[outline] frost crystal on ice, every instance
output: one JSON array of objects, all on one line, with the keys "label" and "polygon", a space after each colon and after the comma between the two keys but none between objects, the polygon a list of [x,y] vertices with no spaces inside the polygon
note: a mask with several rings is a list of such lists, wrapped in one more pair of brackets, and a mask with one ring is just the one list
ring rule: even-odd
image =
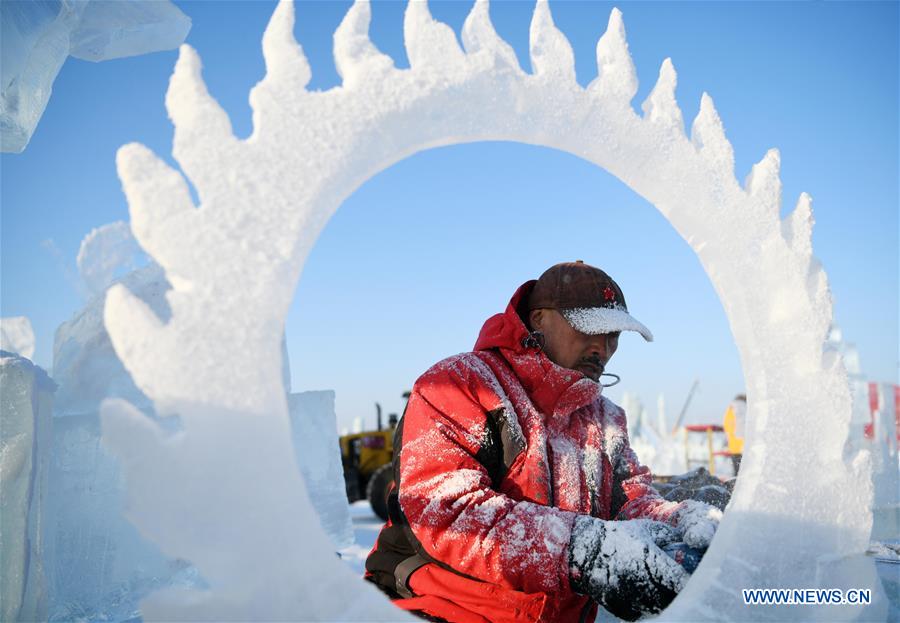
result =
[{"label": "frost crystal on ice", "polygon": [[105,320],[116,351],[159,414],[179,413],[184,428],[176,439],[167,438],[149,419],[123,401],[108,404],[104,413],[104,441],[123,463],[130,491],[130,518],[168,554],[192,561],[210,584],[205,594],[159,593],[142,604],[146,619],[203,618],[354,620],[397,619],[402,615],[365,586],[354,586],[318,525],[292,457],[287,408],[279,378],[280,341],[286,314],[305,259],[330,216],[355,189],[378,172],[411,155],[436,146],[487,140],[505,140],[540,145],[574,154],[610,172],[659,209],[694,250],[724,304],[741,358],[748,388],[747,449],[732,504],[705,559],[664,617],[679,620],[781,619],[784,612],[763,607],[746,610],[737,588],[793,587],[875,588],[872,606],[795,606],[792,618],[878,618],[883,610],[873,563],[864,556],[871,524],[871,490],[865,456],[844,456],[851,408],[846,374],[839,358],[822,350],[832,313],[826,275],[811,254],[809,197],[802,196],[794,214],[780,221],[779,153],[770,151],[742,186],[735,177],[733,151],[711,97],[704,94],[688,139],[674,94],[676,71],[667,58],[639,117],[630,105],[638,86],[620,11],[614,10],[597,50],[600,77],[584,90],[573,79],[571,46],[554,25],[547,2],[538,1],[530,31],[534,76],[523,72],[510,48],[492,28],[486,0],[477,1],[463,28],[463,51],[448,27],[433,20],[425,2],[409,2],[403,27],[411,69],[399,70],[369,39],[370,4],[356,0],[335,34],[335,55],[343,86],[322,92],[306,91],[310,68],[293,34],[294,4],[281,1],[262,39],[267,75],[251,92],[254,131],[246,141],[235,138],[227,115],[205,89],[197,52],[183,45],[165,102],[175,126],[174,156],[198,190],[200,206],[193,205],[185,178],[142,145],[125,145],[116,161],[130,207],[132,229],[141,246],[165,269],[171,318],[164,322],[122,286],[113,286],[106,300]]}]

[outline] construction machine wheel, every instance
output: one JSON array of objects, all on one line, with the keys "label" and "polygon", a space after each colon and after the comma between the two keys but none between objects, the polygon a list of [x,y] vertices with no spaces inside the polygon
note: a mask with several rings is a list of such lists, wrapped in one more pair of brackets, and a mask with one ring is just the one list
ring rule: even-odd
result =
[{"label": "construction machine wheel", "polygon": [[386,522],[388,518],[387,496],[394,481],[393,471],[393,467],[390,462],[378,468],[372,475],[369,480],[367,487],[367,497],[375,514]]},{"label": "construction machine wheel", "polygon": [[361,494],[360,479],[359,471],[356,467],[344,465],[344,476],[345,486],[348,502],[351,504],[363,498]]}]

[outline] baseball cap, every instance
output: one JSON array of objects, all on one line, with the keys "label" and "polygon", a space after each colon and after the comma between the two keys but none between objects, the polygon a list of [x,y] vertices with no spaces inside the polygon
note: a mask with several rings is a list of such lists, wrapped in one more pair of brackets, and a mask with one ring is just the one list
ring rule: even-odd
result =
[{"label": "baseball cap", "polygon": [[622,291],[616,282],[602,270],[578,260],[577,261],[557,264],[545,271],[536,282],[529,299],[529,310],[544,308],[556,309],[574,329],[586,334],[598,334],[625,331],[635,331],[642,335],[647,342],[654,339],[648,328],[633,317],[628,311]]}]

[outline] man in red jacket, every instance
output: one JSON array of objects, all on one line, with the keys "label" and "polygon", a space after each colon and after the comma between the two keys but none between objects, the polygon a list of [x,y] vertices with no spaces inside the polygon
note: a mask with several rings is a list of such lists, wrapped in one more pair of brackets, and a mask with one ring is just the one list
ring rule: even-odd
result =
[{"label": "man in red jacket", "polygon": [[651,342],[651,332],[629,314],[621,289],[605,272],[579,261],[552,266],[536,281],[528,281],[517,290],[504,313],[493,316],[483,326],[473,351],[440,361],[417,380],[395,436],[394,486],[388,501],[390,517],[367,560],[366,577],[387,592],[400,607],[431,620],[471,623],[594,621],[598,602],[617,616],[631,620],[666,607],[686,583],[688,574],[660,548],[679,540],[694,548],[706,548],[715,532],[721,512],[700,502],[665,502],[651,487],[651,476],[629,446],[624,411],[603,396],[600,379],[624,329],[637,332]]}]

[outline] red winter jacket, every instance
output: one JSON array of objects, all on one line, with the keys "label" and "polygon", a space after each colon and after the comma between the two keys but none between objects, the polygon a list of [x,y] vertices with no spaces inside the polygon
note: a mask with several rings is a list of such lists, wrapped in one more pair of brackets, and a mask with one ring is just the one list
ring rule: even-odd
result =
[{"label": "red winter jacket", "polygon": [[624,411],[601,395],[601,387],[579,372],[557,366],[539,349],[524,346],[528,332],[518,312],[535,281],[520,286],[503,314],[494,315],[484,324],[473,352],[451,357],[435,365],[417,380],[395,440],[395,489],[389,498],[390,518],[368,559],[366,577],[386,590],[400,607],[452,622],[593,621],[597,605],[570,589],[568,555],[571,527],[578,512],[605,519],[646,517],[669,522],[678,504],[661,499],[650,486],[651,476],[629,446]]}]

